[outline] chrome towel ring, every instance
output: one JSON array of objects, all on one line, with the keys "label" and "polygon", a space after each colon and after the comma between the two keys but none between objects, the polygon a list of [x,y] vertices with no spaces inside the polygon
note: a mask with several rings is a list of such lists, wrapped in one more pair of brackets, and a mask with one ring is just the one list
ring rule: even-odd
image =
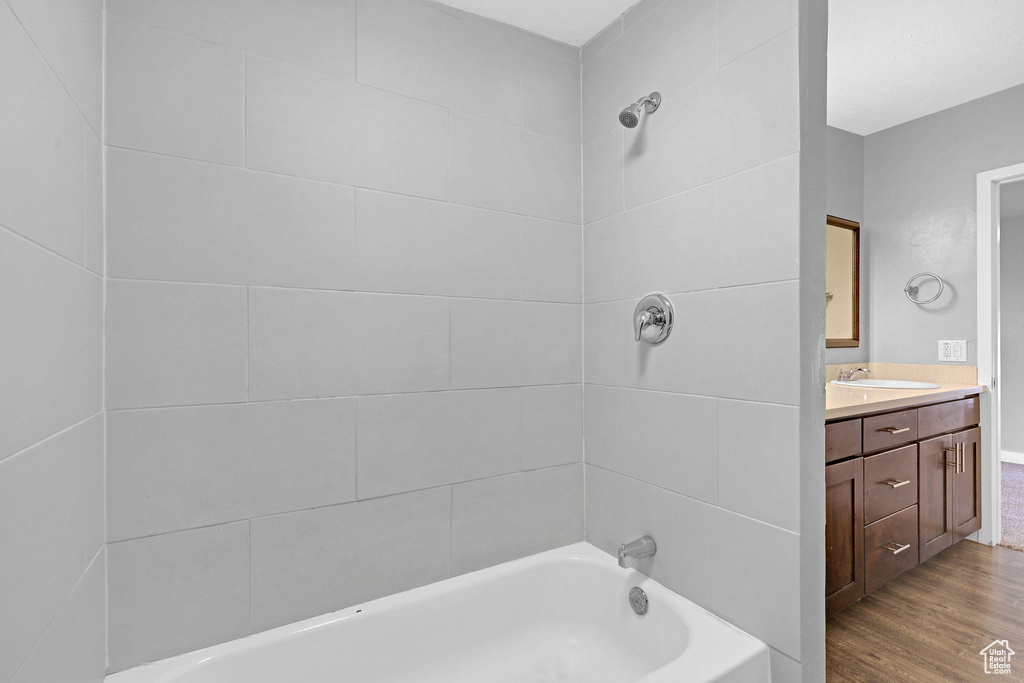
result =
[{"label": "chrome towel ring", "polygon": [[[909,279],[904,289],[905,294],[910,301],[916,304],[922,305],[931,303],[937,300],[942,293],[944,288],[944,284],[941,278],[936,274],[929,272],[924,272],[916,275]],[[926,300],[921,300],[917,298],[919,291],[919,287],[913,284],[914,281],[923,277],[929,277],[934,279],[938,284],[938,290],[934,296]]]}]

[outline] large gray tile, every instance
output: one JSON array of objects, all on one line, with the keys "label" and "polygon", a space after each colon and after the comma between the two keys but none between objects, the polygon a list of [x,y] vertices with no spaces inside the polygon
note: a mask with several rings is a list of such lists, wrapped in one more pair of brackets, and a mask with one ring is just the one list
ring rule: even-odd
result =
[{"label": "large gray tile", "polygon": [[0,460],[100,411],[103,407],[103,295],[101,278],[0,228],[0,342],[0,375],[3,379],[3,389],[0,393],[0,414],[4,415],[4,427],[0,431]]},{"label": "large gray tile", "polygon": [[249,525],[247,521],[116,543],[108,546],[108,640],[109,671],[113,672],[214,644],[244,637],[249,631]]},{"label": "large gray tile", "polygon": [[799,155],[793,155],[726,178],[718,182],[718,238],[716,262],[719,286],[730,286],[799,278],[800,206]]},{"label": "large gray tile", "polygon": [[58,681],[81,683],[103,683],[106,671],[106,578],[105,551],[101,548],[71,595],[41,637],[11,683],[52,683]]},{"label": "large gray tile", "polygon": [[524,216],[521,220],[522,224],[520,277],[521,281],[521,296],[523,300],[577,303],[582,302],[583,274],[583,233],[580,225]]},{"label": "large gray tile", "polygon": [[444,579],[449,576],[451,520],[451,491],[447,487],[252,520],[252,631],[256,632]]},{"label": "large gray tile", "polygon": [[[718,441],[719,425],[716,399],[668,393],[588,385],[585,392],[586,415],[586,462],[713,504],[717,501],[719,484]],[[736,429],[736,423],[730,423],[730,428]]]},{"label": "large gray tile", "polygon": [[204,0],[110,0],[105,4],[108,13],[188,35],[246,52],[350,80],[355,79],[355,0],[290,0],[286,4],[275,0],[221,0],[215,3]]},{"label": "large gray tile", "polygon": [[[103,417],[98,415],[83,423],[0,463],[0,546],[6,559],[0,565],[0,611],[4,616],[0,621],[0,680],[9,681],[70,595],[88,566],[104,544]],[[82,633],[83,641],[91,638],[91,634]]]},{"label": "large gray tile", "polygon": [[586,474],[586,540],[613,555],[620,544],[648,533],[658,544],[657,554],[637,567],[656,580],[786,654],[800,657],[800,584],[798,535],[588,464]]},{"label": "large gray tile", "polygon": [[[716,69],[716,3],[712,0],[695,0],[688,2],[665,2],[645,16],[622,35],[585,63],[583,71],[583,141],[589,141],[601,134],[618,126],[617,116],[624,107],[653,91],[659,91],[666,98],[710,74]],[[660,109],[650,122],[664,115]],[[649,122],[644,121],[639,130]]]},{"label": "large gray tile", "polygon": [[433,198],[444,199],[447,193],[447,165],[448,111],[438,106],[249,55],[246,67],[246,146],[248,167],[296,176]]},{"label": "large gray tile", "polygon": [[527,130],[579,144],[581,137],[581,103],[580,99],[581,69],[578,64],[566,62],[541,50],[524,47],[522,58],[522,126]]},{"label": "large gray tile", "polygon": [[393,393],[447,389],[449,385],[450,327],[449,301],[441,298],[375,294],[253,288],[250,292],[250,399],[257,400]]},{"label": "large gray tile", "polygon": [[110,280],[107,285],[106,320],[106,404],[109,409],[246,401],[247,385],[247,292],[243,287],[118,280]]},{"label": "large gray tile", "polygon": [[104,3],[100,0],[90,0],[69,4],[56,0],[8,0],[9,5],[80,110],[92,130],[99,135],[101,129]]},{"label": "large gray tile", "polygon": [[146,153],[112,149],[108,153],[109,192],[108,207],[109,270],[112,277],[237,284],[255,284],[332,289],[352,289],[355,281],[355,197],[352,188]]},{"label": "large gray tile", "polygon": [[583,388],[578,384],[539,387],[523,387],[522,392],[522,416],[523,446],[521,469],[529,470],[579,462],[583,460],[583,417],[584,411]]},{"label": "large gray tile", "polygon": [[716,191],[714,185],[707,185],[626,212],[587,226],[584,237],[585,299],[587,303],[640,297],[651,291],[680,292],[708,289],[716,286],[716,256],[718,252],[717,209]]},{"label": "large gray tile", "polygon": [[388,193],[360,190],[357,194],[357,240],[359,247],[356,282],[360,291],[372,291],[513,299],[519,299],[520,255],[520,217],[509,214]]},{"label": "large gray tile", "polygon": [[580,146],[487,120],[452,112],[450,131],[451,137],[449,195],[453,202],[569,222],[580,222]]},{"label": "large gray tile", "polygon": [[582,309],[579,305],[545,303],[472,300],[452,300],[451,382],[453,388],[473,388],[546,384],[560,384],[580,382],[582,377]]},{"label": "large gray tile", "polygon": [[0,224],[80,264],[84,264],[84,201],[85,139],[81,114],[6,4],[0,4],[0,92],[4,93],[3,125],[0,132]]},{"label": "large gray tile", "polygon": [[108,455],[107,472],[109,537],[114,541],[240,520],[252,517],[350,501],[355,498],[356,407],[354,399],[278,402],[110,412],[108,419]]},{"label": "large gray tile", "polygon": [[359,440],[358,491],[360,499],[370,498],[513,472],[519,468],[521,444],[519,405],[519,390],[504,390],[444,392],[359,398]]},{"label": "large gray tile", "polygon": [[245,63],[243,53],[193,38],[108,14],[106,42],[105,115],[105,142],[111,145],[239,166],[244,164]]},{"label": "large gray tile", "polygon": [[515,41],[421,4],[407,0],[358,0],[358,79],[361,83],[479,116],[519,126],[522,118],[523,89],[520,45]]},{"label": "large gray tile", "polygon": [[452,574],[461,574],[583,540],[583,465],[571,465],[497,477],[455,485],[452,489]]},{"label": "large gray tile", "polygon": [[764,522],[800,533],[800,427],[798,407],[720,400],[719,405],[718,438],[718,501],[720,506]]},{"label": "large gray tile", "polygon": [[582,146],[582,203],[583,223],[587,224],[621,213],[624,209],[624,129],[617,127]]},{"label": "large gray tile", "polygon": [[105,193],[104,148],[98,136],[87,128],[84,137],[84,146],[85,162],[83,191],[84,197],[85,265],[94,272],[101,275],[105,274]]},{"label": "large gray tile", "polygon": [[[799,405],[799,282],[790,282],[731,288],[686,294],[671,294],[677,317],[673,334],[659,346],[641,345],[625,340],[627,383],[631,386],[657,390],[794,405]],[[714,334],[699,333],[687,334],[686,330],[715,330]],[[631,314],[635,300],[625,303]]]},{"label": "large gray tile", "polygon": [[718,0],[718,62],[720,66],[729,62],[798,23],[799,19],[799,0],[778,0],[771,2],[764,2],[760,0]]},{"label": "large gray tile", "polygon": [[792,29],[732,62],[709,77],[665,100],[659,110],[634,130],[626,132],[625,195],[627,208],[641,205],[796,152],[799,148],[799,94],[797,29]]},{"label": "large gray tile", "polygon": [[627,337],[632,331],[632,307],[628,312],[623,302],[598,303],[584,305],[584,375],[586,382],[618,386],[624,386],[626,382],[625,369],[625,356]]}]

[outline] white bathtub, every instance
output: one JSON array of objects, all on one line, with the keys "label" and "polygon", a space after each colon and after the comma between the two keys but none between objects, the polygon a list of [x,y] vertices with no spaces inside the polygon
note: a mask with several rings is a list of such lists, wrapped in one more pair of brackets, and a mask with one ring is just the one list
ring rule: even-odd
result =
[{"label": "white bathtub", "polygon": [[[666,683],[717,681],[760,683],[769,681],[768,647],[638,572],[619,568],[615,559],[586,543],[578,543],[251,636],[108,676],[106,683],[552,683]],[[642,617],[632,612],[627,595],[632,586],[642,587],[649,599],[649,611]]]}]

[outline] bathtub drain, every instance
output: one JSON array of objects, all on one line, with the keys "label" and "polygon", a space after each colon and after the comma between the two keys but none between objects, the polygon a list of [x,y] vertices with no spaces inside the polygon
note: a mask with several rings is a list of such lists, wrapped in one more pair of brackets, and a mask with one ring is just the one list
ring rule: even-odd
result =
[{"label": "bathtub drain", "polygon": [[638,615],[644,615],[648,610],[648,599],[645,592],[640,587],[633,587],[629,593],[629,602],[634,612]]}]

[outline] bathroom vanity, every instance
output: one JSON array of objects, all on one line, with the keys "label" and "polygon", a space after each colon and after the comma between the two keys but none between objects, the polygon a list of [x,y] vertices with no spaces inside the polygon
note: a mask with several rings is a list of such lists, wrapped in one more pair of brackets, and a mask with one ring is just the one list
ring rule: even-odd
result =
[{"label": "bathroom vanity", "polygon": [[941,385],[938,389],[922,392],[851,389],[832,385],[827,389],[826,430],[826,615],[833,614],[912,567],[967,537],[981,527],[980,394],[985,387],[966,385]]}]

